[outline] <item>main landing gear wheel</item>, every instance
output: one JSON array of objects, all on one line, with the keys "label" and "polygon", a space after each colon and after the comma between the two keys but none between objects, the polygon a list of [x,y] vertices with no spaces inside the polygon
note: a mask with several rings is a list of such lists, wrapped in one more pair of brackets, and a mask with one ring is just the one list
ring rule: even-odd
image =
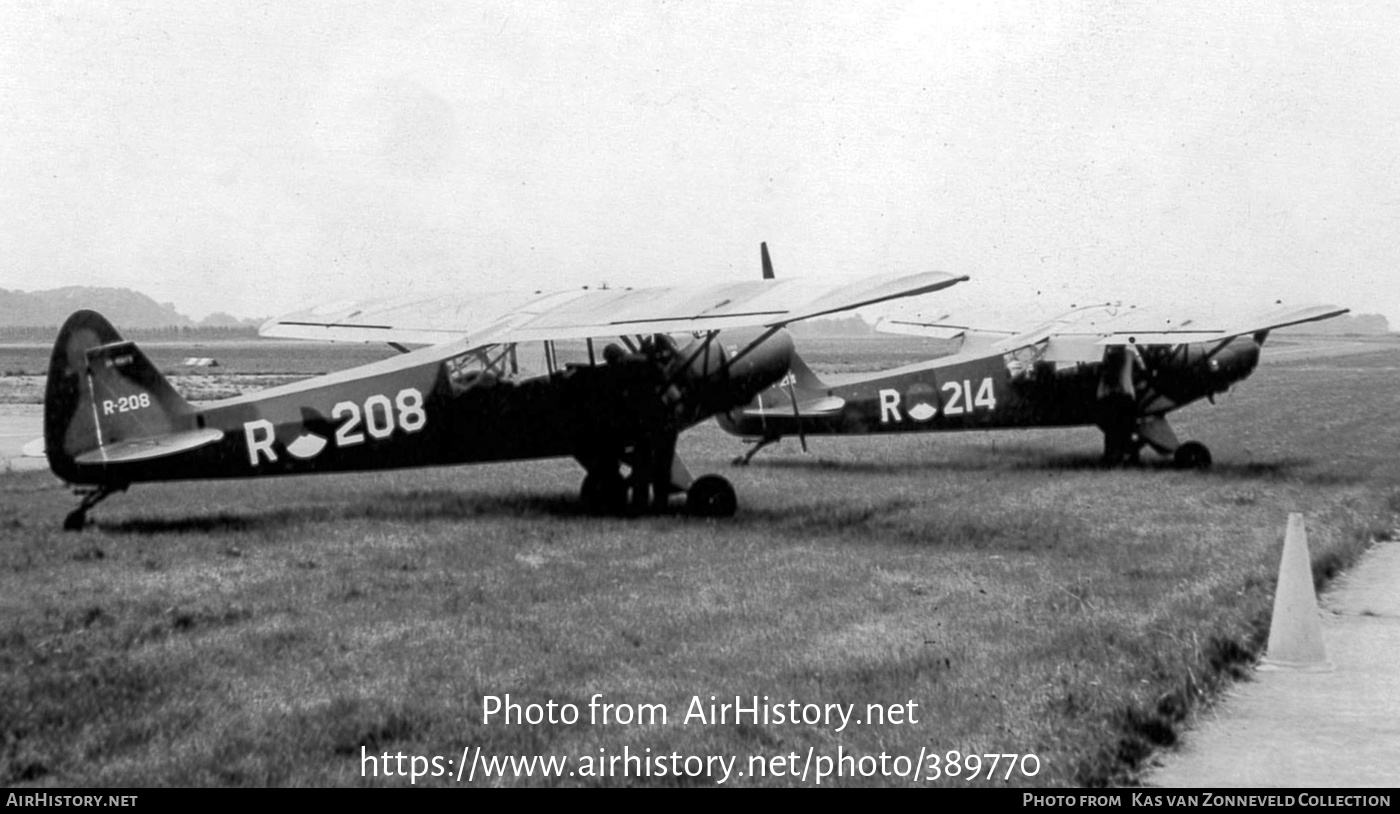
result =
[{"label": "main landing gear wheel", "polygon": [[725,478],[714,475],[705,475],[695,480],[687,491],[686,508],[687,512],[693,515],[707,517],[729,517],[734,515],[737,509],[737,496],[732,486]]},{"label": "main landing gear wheel", "polygon": [[618,473],[611,474],[591,472],[584,477],[580,492],[581,501],[588,511],[599,514],[620,514],[625,511],[628,501],[626,483]]},{"label": "main landing gear wheel", "polygon": [[1212,457],[1207,447],[1201,443],[1192,441],[1183,444],[1177,448],[1173,455],[1173,463],[1177,468],[1188,469],[1208,469],[1212,463]]}]

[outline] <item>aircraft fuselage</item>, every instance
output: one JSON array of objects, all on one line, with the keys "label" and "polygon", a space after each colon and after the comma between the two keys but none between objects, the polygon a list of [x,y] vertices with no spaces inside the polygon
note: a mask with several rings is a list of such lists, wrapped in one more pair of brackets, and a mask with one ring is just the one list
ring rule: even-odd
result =
[{"label": "aircraft fuselage", "polygon": [[[185,404],[131,342],[108,342],[94,347],[89,337],[77,336],[69,349],[57,349],[46,417],[46,447],[54,473],[70,483],[106,485],[153,481],[357,471],[572,456],[585,463],[619,460],[628,448],[664,430],[674,432],[753,396],[786,373],[792,342],[781,332],[726,368],[721,382],[704,381],[705,371],[668,371],[637,354],[610,364],[564,365],[549,373],[531,376],[507,374],[510,349],[497,347],[446,358],[442,348],[428,348],[361,367],[202,406]],[[694,368],[718,369],[724,360],[718,346],[697,344],[686,350]],[[686,398],[667,399],[667,388],[696,390]],[[65,354],[82,364],[60,362]]]},{"label": "aircraft fuselage", "polygon": [[[972,352],[959,354],[852,379],[813,392],[800,390],[801,384],[793,372],[749,405],[720,417],[720,424],[733,434],[766,438],[791,435],[889,433],[1099,425],[1104,419],[1105,382],[1117,378],[1105,374],[1105,363],[1058,364],[1049,361],[1020,359],[1013,354]],[[1219,350],[1201,344],[1141,349],[1141,361],[1133,364],[1128,392],[1143,415],[1158,415],[1226,389],[1249,374],[1257,363],[1260,348],[1250,337],[1241,337]],[[802,405],[814,408],[804,415]]]}]

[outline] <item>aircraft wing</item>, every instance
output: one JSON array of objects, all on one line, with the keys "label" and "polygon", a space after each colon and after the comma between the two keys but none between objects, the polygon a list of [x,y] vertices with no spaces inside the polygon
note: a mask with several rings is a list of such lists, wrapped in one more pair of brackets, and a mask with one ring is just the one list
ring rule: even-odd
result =
[{"label": "aircraft wing", "polygon": [[1122,306],[1118,303],[1107,303],[1073,308],[1046,321],[1029,321],[1024,315],[1010,316],[1005,305],[994,310],[986,307],[961,308],[932,315],[922,314],[911,317],[894,317],[882,319],[876,323],[876,329],[881,332],[947,339],[963,336],[976,338],[988,343],[1008,344],[1014,348],[1036,343],[1065,330],[1070,326],[1090,322],[1095,318],[1103,318],[1117,313]]},{"label": "aircraft wing", "polygon": [[1346,313],[1349,309],[1327,305],[1303,306],[1280,306],[1250,314],[1199,315],[1175,314],[1159,308],[1140,308],[1120,303],[1105,303],[1074,308],[1034,327],[1018,332],[1008,332],[1003,328],[988,330],[973,328],[949,314],[922,320],[889,320],[876,325],[882,331],[930,336],[947,336],[1000,333],[992,348],[1006,352],[1046,342],[1045,360],[1059,362],[1096,362],[1102,360],[1104,347],[1131,345],[1143,346],[1222,342],[1242,335],[1266,332],[1277,328],[1330,318]]},{"label": "aircraft wing", "polygon": [[1131,329],[1119,330],[1101,340],[1100,345],[1147,344],[1179,344],[1183,342],[1213,342],[1299,324],[1327,319],[1347,313],[1350,309],[1327,305],[1300,307],[1282,307],[1241,319],[1221,320],[1216,323],[1203,322],[1155,332],[1135,332]]},{"label": "aircraft wing", "polygon": [[405,295],[387,299],[332,302],[281,316],[268,321],[261,326],[259,334],[266,337],[344,342],[392,342],[433,345],[459,339],[472,339],[510,314],[541,298],[541,292],[497,292],[457,298],[418,294]]},{"label": "aircraft wing", "polygon": [[[1095,351],[1111,346],[1123,346],[1178,345],[1188,343],[1222,343],[1239,336],[1250,334],[1265,335],[1273,329],[1331,318],[1349,312],[1347,308],[1327,305],[1303,306],[1285,306],[1242,317],[1232,315],[1211,319],[1172,321],[1158,318],[1129,320],[1124,324],[1102,326],[1104,330],[1095,344]],[[1086,350],[1085,359],[1075,361],[1098,361],[1102,353]],[[1061,341],[1069,337],[1056,337],[1052,342]],[[1083,343],[1078,343],[1076,347],[1083,348]]]},{"label": "aircraft wing", "polygon": [[968,278],[939,272],[877,276],[841,285],[815,286],[796,280],[761,280],[692,287],[585,289],[549,293],[544,291],[462,295],[458,297],[410,296],[371,302],[341,302],[289,314],[266,322],[259,333],[271,337],[356,342],[395,342],[409,344],[437,344],[457,340],[480,342],[479,334],[490,333],[492,342],[517,342],[656,333],[675,333],[747,327],[780,327],[796,321],[943,289]]}]

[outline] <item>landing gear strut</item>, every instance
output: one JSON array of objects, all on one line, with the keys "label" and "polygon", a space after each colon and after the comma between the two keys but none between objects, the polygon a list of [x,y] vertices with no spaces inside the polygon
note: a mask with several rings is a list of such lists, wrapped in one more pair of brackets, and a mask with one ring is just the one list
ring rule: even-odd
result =
[{"label": "landing gear strut", "polygon": [[1172,458],[1174,466],[1185,469],[1205,469],[1210,467],[1212,462],[1211,454],[1205,445],[1195,441],[1180,442],[1164,416],[1146,416],[1138,423],[1137,437],[1143,442],[1152,446],[1156,452]]},{"label": "landing gear strut", "polygon": [[74,489],[74,493],[82,497],[79,507],[65,517],[63,527],[65,531],[81,531],[87,523],[87,511],[112,494],[124,491],[129,487],[126,483],[118,485],[101,485],[93,487],[82,487]]},{"label": "landing gear strut", "polygon": [[[1139,453],[1142,447],[1152,442],[1135,434],[1111,434],[1105,431],[1105,451],[1102,459],[1105,466],[1136,465],[1140,463]],[[1210,451],[1204,444],[1194,441],[1178,444],[1174,449],[1152,445],[1160,452],[1171,455],[1173,466],[1180,469],[1209,469],[1213,463]]]},{"label": "landing gear strut", "polygon": [[[734,395],[728,392],[729,372],[735,359],[753,348],[727,359],[723,350],[713,345],[716,332],[710,331],[703,340],[680,350],[669,336],[661,334],[627,343],[630,353],[613,344],[603,349],[607,364],[592,370],[598,381],[595,396],[617,405],[611,415],[591,427],[583,447],[575,456],[588,471],[581,488],[581,499],[591,512],[638,515],[650,510],[659,513],[670,511],[672,495],[686,494],[686,512],[703,516],[732,516],[737,506],[734,490],[727,480],[716,475],[694,479],[676,452],[678,433],[721,407]],[[721,381],[715,378],[715,372],[724,374]]]}]

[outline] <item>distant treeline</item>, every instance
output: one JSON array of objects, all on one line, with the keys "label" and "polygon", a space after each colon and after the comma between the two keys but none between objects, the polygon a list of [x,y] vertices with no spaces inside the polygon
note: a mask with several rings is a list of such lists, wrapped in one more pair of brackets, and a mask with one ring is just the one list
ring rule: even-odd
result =
[{"label": "distant treeline", "polygon": [[1280,329],[1280,333],[1322,335],[1384,335],[1390,333],[1390,327],[1385,316],[1378,314],[1346,314],[1318,322],[1303,323],[1289,328]]},{"label": "distant treeline", "polygon": [[[145,341],[169,341],[190,342],[244,339],[258,337],[257,326],[249,325],[233,326],[171,326],[160,328],[117,328],[122,338]],[[49,327],[29,326],[0,326],[0,342],[21,343],[52,343],[55,339],[60,326]]]},{"label": "distant treeline", "polygon": [[788,330],[795,336],[803,337],[830,336],[872,336],[876,333],[873,327],[857,314],[846,317],[813,319],[790,324]]}]

